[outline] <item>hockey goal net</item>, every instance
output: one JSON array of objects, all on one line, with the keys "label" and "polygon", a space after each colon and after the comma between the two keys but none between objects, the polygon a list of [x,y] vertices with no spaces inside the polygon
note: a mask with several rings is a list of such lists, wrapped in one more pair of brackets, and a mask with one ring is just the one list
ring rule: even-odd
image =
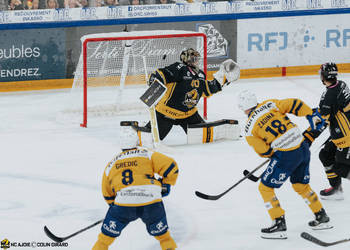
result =
[{"label": "hockey goal net", "polygon": [[[110,116],[127,113],[128,114],[147,111],[146,107],[142,104],[139,98],[147,88],[147,80],[149,75],[158,68],[164,67],[175,62],[179,61],[180,55],[183,50],[189,48],[195,48],[201,55],[200,68],[206,73],[207,69],[206,38],[205,34],[197,32],[166,30],[157,30],[153,31],[140,31],[94,34],[86,35],[81,38],[82,45],[82,49],[75,75],[70,97],[69,107],[64,111],[77,114],[74,116],[79,117],[81,126],[86,127],[88,123],[88,118]],[[202,105],[205,118],[206,116],[206,99]]]}]

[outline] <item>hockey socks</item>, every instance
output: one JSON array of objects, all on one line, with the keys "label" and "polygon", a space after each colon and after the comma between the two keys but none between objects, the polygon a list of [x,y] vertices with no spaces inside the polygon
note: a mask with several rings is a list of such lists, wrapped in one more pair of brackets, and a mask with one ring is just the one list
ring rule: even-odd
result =
[{"label": "hockey socks", "polygon": [[93,247],[92,250],[108,250],[109,245],[111,245],[115,239],[115,238],[105,235],[102,233],[101,232],[98,236],[98,240],[97,241]]},{"label": "hockey socks", "polygon": [[155,237],[160,243],[162,250],[174,250],[178,247],[177,246],[175,242],[171,236],[169,231],[166,232],[166,233],[162,235],[156,236]]},{"label": "hockey socks", "polygon": [[305,200],[305,202],[309,207],[312,211],[314,213],[315,213],[321,210],[322,206],[322,205],[319,200],[317,195],[311,188],[309,184],[305,184],[297,183],[292,185],[294,190]]},{"label": "hockey socks", "polygon": [[268,187],[260,182],[259,186],[259,190],[262,197],[264,201],[266,209],[267,209],[270,216],[272,220],[274,220],[284,215],[286,213],[285,212],[281,207],[278,199],[276,196],[273,188]]},{"label": "hockey socks", "polygon": [[302,196],[306,203],[315,215],[315,220],[309,222],[310,229],[317,230],[329,229],[333,227],[334,226],[329,225],[329,218],[326,213],[322,206],[322,205],[318,198],[316,194],[311,188],[309,184],[304,184],[298,183],[292,185],[294,189],[298,194]]}]

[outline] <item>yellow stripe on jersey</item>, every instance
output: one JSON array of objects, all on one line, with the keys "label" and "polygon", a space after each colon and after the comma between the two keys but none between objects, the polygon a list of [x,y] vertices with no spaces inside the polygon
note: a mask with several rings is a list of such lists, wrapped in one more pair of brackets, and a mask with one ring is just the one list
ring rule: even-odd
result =
[{"label": "yellow stripe on jersey", "polygon": [[330,179],[338,177],[338,175],[334,172],[330,173],[327,173],[327,178]]},{"label": "yellow stripe on jersey", "polygon": [[165,84],[167,84],[166,78],[165,77],[163,73],[163,72],[158,69],[155,71],[159,74],[163,81],[161,81]]},{"label": "yellow stripe on jersey", "polygon": [[203,130],[203,141],[201,142],[206,143],[213,142],[213,137],[214,133],[213,131],[213,127],[204,127]]},{"label": "yellow stripe on jersey", "polygon": [[346,112],[350,111],[350,102],[344,109],[343,107],[343,111]]},{"label": "yellow stripe on jersey", "polygon": [[340,112],[337,113],[339,113],[339,117],[342,122],[342,123],[344,127],[345,132],[345,136],[346,136],[350,135],[350,123],[348,119],[344,113]]},{"label": "yellow stripe on jersey", "polygon": [[156,110],[160,113],[170,118],[177,119],[183,119],[193,115],[198,110],[196,107],[191,109],[187,112],[184,112],[170,107],[160,102],[159,102],[156,107]]},{"label": "yellow stripe on jersey", "polygon": [[337,113],[335,116],[335,120],[336,119],[340,129],[343,135],[345,135],[345,132],[341,122]]},{"label": "yellow stripe on jersey", "polygon": [[167,90],[166,92],[160,101],[159,104],[164,104],[166,105],[172,96],[173,94],[174,89],[175,89],[176,84],[175,82],[173,83],[168,83],[167,86]]}]

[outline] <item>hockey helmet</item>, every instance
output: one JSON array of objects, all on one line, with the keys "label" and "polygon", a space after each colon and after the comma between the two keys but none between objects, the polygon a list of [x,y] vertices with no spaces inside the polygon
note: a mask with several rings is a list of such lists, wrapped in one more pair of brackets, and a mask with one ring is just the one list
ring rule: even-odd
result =
[{"label": "hockey helmet", "polygon": [[322,81],[327,80],[325,81],[332,80],[330,81],[338,79],[337,78],[338,73],[338,69],[336,64],[332,62],[328,62],[321,65],[319,72],[320,76]]},{"label": "hockey helmet", "polygon": [[194,49],[193,48],[189,48],[184,50],[183,50],[180,55],[180,61],[187,65],[192,66],[196,66],[197,62],[198,62],[200,57],[200,53]]},{"label": "hockey helmet", "polygon": [[132,125],[133,121],[121,121],[120,124],[119,143],[120,147],[124,150],[125,149],[133,148],[140,145],[139,137],[138,136],[137,132],[133,129],[131,125]]},{"label": "hockey helmet", "polygon": [[250,109],[256,106],[257,106],[258,102],[257,103],[257,98],[255,94],[249,90],[244,90],[238,94],[238,107],[243,111],[245,111]]}]

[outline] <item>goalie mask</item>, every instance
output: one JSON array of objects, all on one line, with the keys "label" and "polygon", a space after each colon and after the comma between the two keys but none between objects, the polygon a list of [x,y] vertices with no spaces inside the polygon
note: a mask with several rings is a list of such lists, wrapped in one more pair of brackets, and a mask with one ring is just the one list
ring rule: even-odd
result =
[{"label": "goalie mask", "polygon": [[181,52],[180,57],[181,62],[196,69],[196,70],[200,69],[198,67],[200,57],[200,53],[192,48],[190,48]]}]

